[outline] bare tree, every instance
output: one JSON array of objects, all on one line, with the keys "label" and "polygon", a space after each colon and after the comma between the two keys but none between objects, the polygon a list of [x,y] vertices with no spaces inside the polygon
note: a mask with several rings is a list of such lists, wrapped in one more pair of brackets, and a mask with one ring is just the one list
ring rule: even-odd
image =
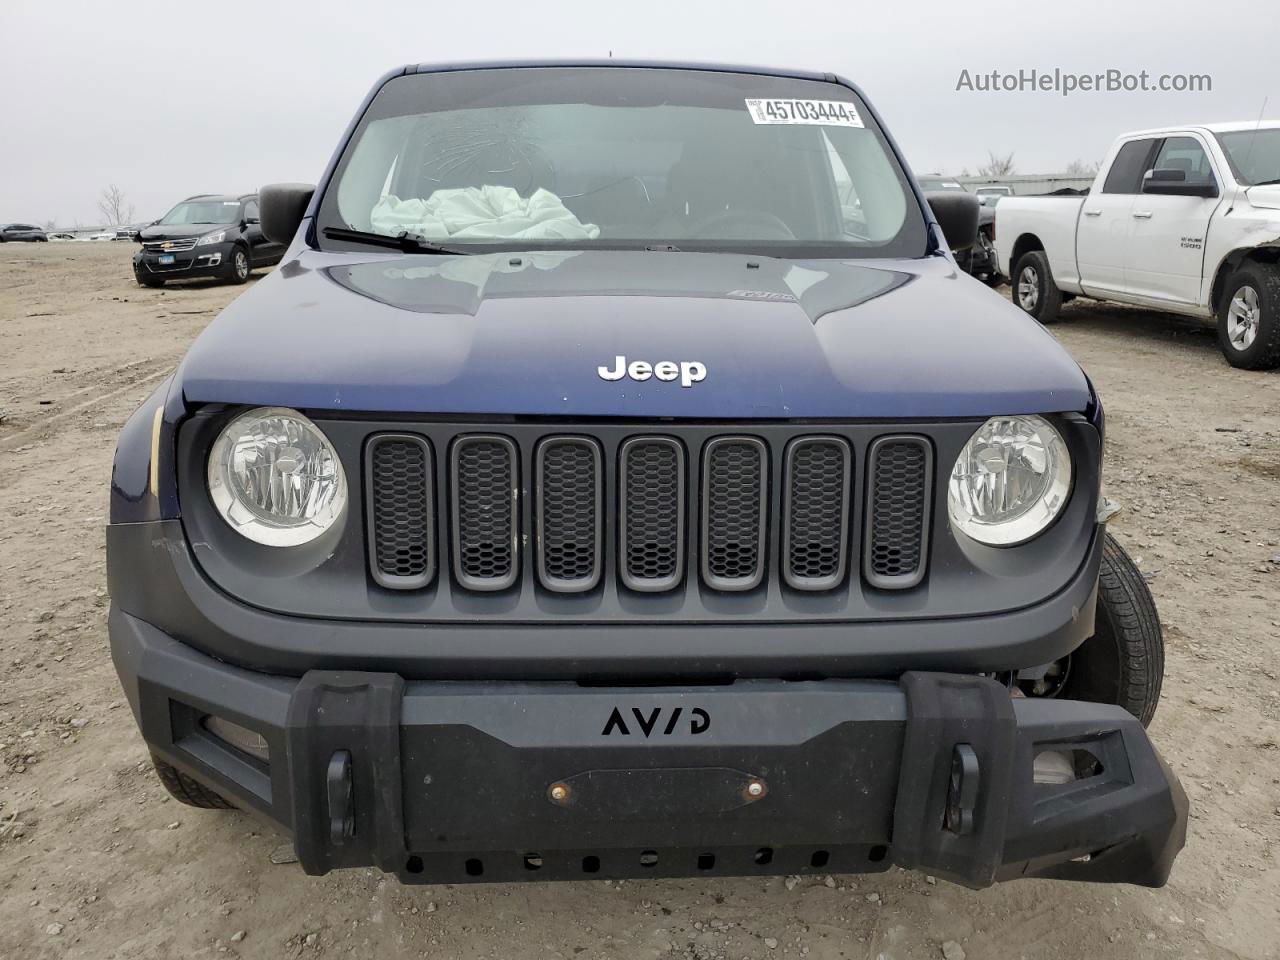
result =
[{"label": "bare tree", "polygon": [[127,201],[126,195],[118,186],[112,184],[102,190],[98,204],[99,210],[106,219],[108,225],[119,225],[126,224],[132,221],[135,209],[133,205]]},{"label": "bare tree", "polygon": [[1015,156],[1013,152],[1003,157],[996,155],[993,151],[989,151],[989,158],[987,163],[979,166],[978,171],[978,176],[998,178],[1012,176],[1015,171]]},{"label": "bare tree", "polygon": [[57,223],[56,219],[49,219],[44,222],[44,228],[47,232],[49,231],[53,231],[57,228]]},{"label": "bare tree", "polygon": [[1090,162],[1086,162],[1076,159],[1067,164],[1065,171],[1068,175],[1077,177],[1096,176],[1101,165],[1099,161]]}]

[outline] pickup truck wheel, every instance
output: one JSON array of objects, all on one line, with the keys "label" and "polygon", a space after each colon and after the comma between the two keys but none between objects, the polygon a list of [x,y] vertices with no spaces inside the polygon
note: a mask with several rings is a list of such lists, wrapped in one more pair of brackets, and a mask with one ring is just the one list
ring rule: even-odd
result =
[{"label": "pickup truck wheel", "polygon": [[234,809],[233,805],[220,795],[201,784],[164,761],[153,755],[152,760],[158,778],[171,795],[181,803],[194,807],[209,809]]},{"label": "pickup truck wheel", "polygon": [[1057,318],[1062,301],[1062,295],[1053,278],[1047,257],[1042,251],[1030,251],[1019,258],[1011,276],[1012,298],[1014,303],[1043,324],[1051,323]]},{"label": "pickup truck wheel", "polygon": [[1109,532],[1105,537],[1100,574],[1094,634],[1072,653],[1068,659],[1055,664],[1062,679],[1058,697],[1118,705],[1125,708],[1145,725],[1149,725],[1158,706],[1164,670],[1164,642],[1159,617],[1148,585],[1134,562]]},{"label": "pickup truck wheel", "polygon": [[1219,311],[1217,330],[1220,347],[1229,364],[1239,368],[1255,370],[1273,369],[1280,365],[1280,268],[1272,265],[1250,264],[1236,271],[1229,280]]}]

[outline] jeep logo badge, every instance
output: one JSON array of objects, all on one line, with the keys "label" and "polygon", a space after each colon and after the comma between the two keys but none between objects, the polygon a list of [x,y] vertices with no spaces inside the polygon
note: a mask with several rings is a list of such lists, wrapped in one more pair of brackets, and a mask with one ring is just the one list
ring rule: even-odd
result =
[{"label": "jeep logo badge", "polygon": [[682,387],[687,388],[707,377],[707,368],[703,363],[695,361],[660,361],[652,364],[644,361],[633,361],[628,364],[624,356],[615,356],[613,369],[602,365],[597,368],[598,376],[605,381],[619,381],[625,376],[640,382],[655,378],[661,381],[672,382],[678,379]]},{"label": "jeep logo badge", "polygon": [[[638,732],[647,740],[656,730],[662,737],[682,734],[699,735],[707,732],[711,720],[707,711],[699,707],[691,708],[684,723],[680,723],[685,710],[679,706],[672,708],[654,707],[647,712],[637,707],[631,708],[629,715]],[[618,707],[614,707],[606,722],[601,736],[619,735],[632,736],[632,729],[628,725],[627,718]]]}]

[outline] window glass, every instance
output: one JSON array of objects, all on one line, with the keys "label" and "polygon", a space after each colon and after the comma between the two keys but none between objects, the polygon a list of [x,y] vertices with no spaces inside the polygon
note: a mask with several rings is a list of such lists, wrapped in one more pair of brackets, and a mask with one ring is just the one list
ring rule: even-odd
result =
[{"label": "window glass", "polygon": [[1185,172],[1187,182],[1201,184],[1214,182],[1213,172],[1208,156],[1197,139],[1190,137],[1172,137],[1164,140],[1152,169],[1173,169]]},{"label": "window glass", "polygon": [[1280,128],[1272,127],[1222,133],[1217,135],[1219,140],[1234,168],[1237,177],[1243,184],[1252,185],[1280,183]]},{"label": "window glass", "polygon": [[239,218],[240,201],[201,200],[180,203],[165,215],[159,222],[164,225],[229,224],[237,222]]},{"label": "window glass", "polygon": [[1148,168],[1147,161],[1155,141],[1151,139],[1129,141],[1123,145],[1117,154],[1107,175],[1102,192],[1109,194],[1140,194],[1142,178]]},{"label": "window glass", "polygon": [[[451,245],[608,247],[671,244],[684,249],[744,249],[780,256],[921,256],[927,244],[922,215],[881,132],[853,92],[835,83],[706,71],[611,68],[518,68],[415,75],[392,80],[378,93],[342,157],[320,209],[320,228],[338,227],[391,235],[402,232]],[[781,111],[770,123],[754,119],[747,102],[805,104],[798,116]]]}]

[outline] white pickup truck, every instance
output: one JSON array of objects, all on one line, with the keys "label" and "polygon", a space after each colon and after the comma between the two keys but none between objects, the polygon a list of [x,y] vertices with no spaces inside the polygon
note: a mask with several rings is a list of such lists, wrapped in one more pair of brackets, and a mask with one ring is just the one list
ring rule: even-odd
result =
[{"label": "white pickup truck", "polygon": [[1137,305],[1194,317],[1217,327],[1220,346],[1229,364],[1251,370],[1280,367],[1280,121],[1176,127],[1128,133],[1116,139],[1087,196],[1006,197],[996,208],[996,245],[1000,270],[1011,280],[1013,301],[1043,323],[1055,320],[1061,304],[1077,295]]}]

